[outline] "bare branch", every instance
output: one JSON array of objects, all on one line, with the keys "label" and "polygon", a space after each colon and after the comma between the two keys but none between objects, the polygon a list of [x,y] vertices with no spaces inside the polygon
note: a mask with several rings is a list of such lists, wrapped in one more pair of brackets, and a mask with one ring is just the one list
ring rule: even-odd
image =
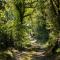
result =
[{"label": "bare branch", "polygon": [[31,15],[32,14],[28,14],[23,17],[26,17]]}]

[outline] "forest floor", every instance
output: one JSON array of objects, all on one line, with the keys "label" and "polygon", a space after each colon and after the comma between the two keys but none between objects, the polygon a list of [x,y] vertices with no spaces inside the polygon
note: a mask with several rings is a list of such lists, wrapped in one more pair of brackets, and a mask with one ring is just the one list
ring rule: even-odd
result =
[{"label": "forest floor", "polygon": [[[52,54],[52,51],[50,55],[49,54],[45,54],[50,51],[49,50],[46,50],[46,48],[41,48],[39,46],[32,46],[31,48],[29,48],[28,49],[24,51],[24,50],[23,51],[18,51],[18,50],[13,49],[13,54],[14,54],[14,60],[60,60],[60,54],[57,54],[55,53],[55,54]],[[31,50],[31,49],[33,49]],[[34,48],[33,48],[34,47]],[[12,60],[13,60],[13,59]]]},{"label": "forest floor", "polygon": [[36,52],[32,51],[30,52],[23,52],[22,56],[21,54],[21,59],[19,60],[60,60],[60,55],[56,55],[56,54],[49,56],[47,56],[43,54],[45,52]]},{"label": "forest floor", "polygon": [[[2,56],[1,54],[0,54],[2,57],[1,59],[1,60],[60,60],[60,55],[58,54],[53,54],[49,55],[49,56],[44,53],[47,52],[43,49],[42,49],[38,51],[33,51],[35,50],[31,51],[33,50],[29,51],[19,51],[15,49],[11,50],[13,51],[9,50],[5,51]],[[2,59],[2,58],[3,58],[4,57],[4,59]],[[5,54],[6,55],[4,55],[4,54]],[[12,57],[9,57],[10,56]]]}]

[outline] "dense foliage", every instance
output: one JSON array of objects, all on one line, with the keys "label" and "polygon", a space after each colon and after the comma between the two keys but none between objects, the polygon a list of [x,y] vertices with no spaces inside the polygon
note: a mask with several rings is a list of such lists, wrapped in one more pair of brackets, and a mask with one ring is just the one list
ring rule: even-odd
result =
[{"label": "dense foliage", "polygon": [[44,44],[48,43],[48,47],[51,46],[49,47],[55,46],[56,42],[58,37],[60,37],[60,1],[58,0],[0,0],[0,50],[6,50],[8,48],[12,47],[17,49],[21,49],[27,47],[27,46],[31,46],[32,43],[30,42],[36,40],[36,43],[40,44]]}]

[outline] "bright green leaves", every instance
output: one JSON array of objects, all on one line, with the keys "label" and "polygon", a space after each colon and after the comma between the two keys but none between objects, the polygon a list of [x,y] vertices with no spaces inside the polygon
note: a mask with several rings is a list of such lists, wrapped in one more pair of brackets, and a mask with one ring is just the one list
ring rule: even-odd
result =
[{"label": "bright green leaves", "polygon": [[2,29],[8,36],[8,41],[10,38],[13,42],[14,40],[14,44],[17,48],[17,45],[19,47],[23,46],[24,47],[28,44],[30,44],[30,38],[29,37],[31,33],[31,37],[32,35],[34,39],[38,40],[38,41],[43,43],[48,40],[51,42],[53,41],[54,42],[56,37],[58,33],[56,32],[58,32],[57,29],[58,25],[56,21],[57,19],[57,18],[54,14],[52,6],[50,2],[50,0],[37,0],[39,1],[33,0],[15,0],[11,1],[13,0],[8,0],[4,6],[4,10],[1,9],[0,12],[0,31]]}]

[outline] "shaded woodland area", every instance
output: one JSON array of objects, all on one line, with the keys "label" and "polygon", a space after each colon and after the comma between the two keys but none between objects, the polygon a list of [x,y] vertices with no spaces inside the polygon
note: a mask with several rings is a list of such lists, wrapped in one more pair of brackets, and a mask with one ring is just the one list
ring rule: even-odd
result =
[{"label": "shaded woodland area", "polygon": [[60,60],[60,0],[0,0],[0,60]]}]

